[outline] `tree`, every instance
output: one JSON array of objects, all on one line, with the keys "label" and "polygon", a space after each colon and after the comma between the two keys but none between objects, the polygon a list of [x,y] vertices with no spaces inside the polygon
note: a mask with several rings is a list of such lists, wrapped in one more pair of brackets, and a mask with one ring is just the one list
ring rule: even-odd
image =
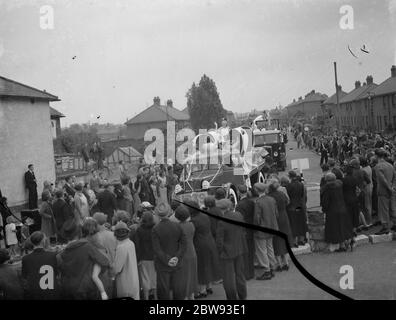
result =
[{"label": "tree", "polygon": [[71,153],[78,153],[83,145],[86,143],[91,144],[99,139],[97,135],[97,128],[93,125],[89,125],[71,124],[68,128],[64,128],[60,136],[54,142],[55,147],[56,145],[55,151],[58,153],[64,153],[62,152]]},{"label": "tree", "polygon": [[188,112],[190,116],[191,125],[194,130],[214,128],[214,122],[220,123],[222,118],[226,116],[226,112],[222,105],[215,82],[204,74],[199,82],[198,87],[194,82],[186,95]]}]

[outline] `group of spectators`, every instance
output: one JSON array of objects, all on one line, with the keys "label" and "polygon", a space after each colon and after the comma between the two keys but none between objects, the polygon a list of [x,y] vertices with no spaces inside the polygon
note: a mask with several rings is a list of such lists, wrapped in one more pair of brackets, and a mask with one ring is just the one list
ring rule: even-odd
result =
[{"label": "group of spectators", "polygon": [[[125,172],[120,171],[121,183],[114,186],[94,170],[86,183],[78,182],[75,177],[68,177],[54,187],[51,183],[45,182],[40,208],[41,230],[33,232],[21,245],[21,260],[20,272],[12,261],[17,257],[11,249],[0,249],[0,291],[6,299],[18,298],[35,299],[102,299],[128,297],[135,299],[200,299],[212,294],[214,285],[222,282],[227,299],[247,299],[246,281],[255,278],[259,280],[271,280],[277,272],[288,271],[289,265],[286,244],[283,239],[261,232],[257,232],[217,220],[216,215],[285,232],[296,247],[306,242],[306,189],[295,172],[291,171],[288,177],[279,178],[275,173],[265,184],[257,182],[254,186],[255,198],[244,184],[237,187],[240,199],[236,207],[228,198],[226,190],[222,187],[210,191],[204,201],[204,208],[200,208],[196,201],[187,198],[182,205],[174,195],[178,178],[173,166],[148,166],[141,164],[136,180],[132,183]],[[255,269],[264,271],[256,276]]]},{"label": "group of spectators", "polygon": [[[379,235],[388,234],[391,230],[396,231],[396,173],[394,163],[387,151],[383,149],[378,149],[374,152],[370,152],[365,156],[354,156],[342,166],[337,165],[335,159],[329,159],[328,163],[322,165],[323,176],[320,184],[321,204],[323,211],[326,215],[326,221],[325,236],[326,242],[338,245],[338,251],[344,251],[348,249],[353,249],[354,237],[361,231],[366,231],[378,225],[382,225],[381,229],[374,234]],[[379,217],[376,223],[374,217]]]}]

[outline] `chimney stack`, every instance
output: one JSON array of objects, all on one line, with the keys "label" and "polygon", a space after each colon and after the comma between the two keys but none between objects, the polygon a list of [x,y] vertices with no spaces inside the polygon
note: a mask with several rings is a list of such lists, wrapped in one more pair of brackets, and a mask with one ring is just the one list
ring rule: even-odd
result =
[{"label": "chimney stack", "polygon": [[391,75],[392,77],[396,77],[396,67],[394,64],[391,69]]},{"label": "chimney stack", "polygon": [[338,85],[338,91],[342,91],[342,86],[340,85]]},{"label": "chimney stack", "polygon": [[153,101],[155,105],[159,106],[160,104],[160,98],[157,96],[158,97],[154,97]]},{"label": "chimney stack", "polygon": [[366,79],[367,85],[373,84],[373,76],[372,75],[368,75]]},{"label": "chimney stack", "polygon": [[168,101],[167,99],[167,106],[169,107],[173,107],[173,102],[170,98]]},{"label": "chimney stack", "polygon": [[355,81],[355,89],[359,88],[360,86],[361,88],[361,82],[359,81]]},{"label": "chimney stack", "polygon": [[301,101],[302,100],[302,96],[300,96],[298,100]]}]

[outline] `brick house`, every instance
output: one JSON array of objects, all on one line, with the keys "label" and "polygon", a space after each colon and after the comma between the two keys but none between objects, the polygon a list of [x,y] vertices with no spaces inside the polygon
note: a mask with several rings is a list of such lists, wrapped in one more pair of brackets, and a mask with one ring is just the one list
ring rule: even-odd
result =
[{"label": "brick house", "polygon": [[362,86],[360,81],[355,81],[355,88],[340,100],[340,109],[336,113],[336,122],[339,123],[339,128],[346,130],[363,130],[369,127],[370,120],[370,116],[369,111],[367,107],[368,103],[367,94],[376,88],[378,86],[373,81],[373,76],[367,76],[366,81]]},{"label": "brick house", "polygon": [[[322,110],[323,114],[329,116],[326,118],[328,118],[332,127],[339,127],[339,123],[337,121],[338,117],[337,116],[338,113],[337,108],[337,92],[331,96],[324,101],[322,105]],[[338,89],[338,96],[339,102],[340,102],[342,98],[346,96],[348,94],[344,91],[343,91],[341,86],[339,84]]]},{"label": "brick house", "polygon": [[289,119],[294,117],[297,115],[305,114],[304,115],[306,119],[310,119],[315,116],[322,115],[322,105],[324,101],[328,98],[328,96],[319,92],[315,92],[315,90],[313,90],[306,94],[304,98],[300,97],[297,101],[294,98],[293,102],[286,106],[288,114]]},{"label": "brick house", "polygon": [[369,127],[373,130],[381,132],[382,131],[391,129],[396,130],[396,67],[394,64],[391,68],[391,76],[381,83],[365,95],[365,108],[367,108],[369,116]]},{"label": "brick house", "polygon": [[188,126],[189,126],[189,117],[188,113],[184,112],[173,107],[173,103],[172,100],[168,100],[166,105],[161,105],[159,96],[153,99],[153,105],[144,110],[140,113],[125,123],[127,127],[126,134],[128,138],[139,139],[143,139],[146,131],[150,129],[157,128],[165,131],[167,126],[167,121],[176,121],[176,131]]}]

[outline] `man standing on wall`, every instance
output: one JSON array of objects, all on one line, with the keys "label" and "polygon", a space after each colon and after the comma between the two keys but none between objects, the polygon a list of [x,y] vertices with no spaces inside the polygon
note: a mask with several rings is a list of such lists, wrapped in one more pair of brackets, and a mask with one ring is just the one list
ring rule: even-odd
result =
[{"label": "man standing on wall", "polygon": [[29,204],[29,209],[34,209],[38,208],[38,203],[37,184],[36,177],[35,177],[33,164],[29,164],[28,169],[28,170],[25,174],[25,185],[28,190],[29,195],[28,206]]}]

